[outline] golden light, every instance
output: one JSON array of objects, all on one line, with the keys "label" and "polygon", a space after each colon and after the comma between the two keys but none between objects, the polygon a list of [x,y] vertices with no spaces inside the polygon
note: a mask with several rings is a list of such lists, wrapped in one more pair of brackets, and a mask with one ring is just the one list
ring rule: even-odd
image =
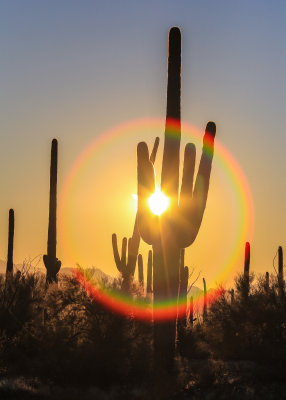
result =
[{"label": "golden light", "polygon": [[159,216],[166,211],[169,206],[170,202],[170,199],[158,188],[157,187],[155,191],[148,199],[148,205],[152,213]]}]

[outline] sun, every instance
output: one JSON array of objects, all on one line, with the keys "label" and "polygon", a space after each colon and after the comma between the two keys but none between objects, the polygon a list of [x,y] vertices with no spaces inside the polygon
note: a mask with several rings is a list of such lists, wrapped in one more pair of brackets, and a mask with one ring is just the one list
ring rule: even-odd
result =
[{"label": "sun", "polygon": [[[152,213],[158,216],[159,216],[165,212],[169,206],[170,202],[170,199],[158,188],[156,188],[154,193],[148,198],[147,202],[150,209]],[[133,194],[132,196],[133,198],[136,202],[136,210],[137,208],[137,198],[138,200],[137,194]]]},{"label": "sun", "polygon": [[159,216],[165,212],[169,206],[170,202],[170,199],[158,188],[156,188],[154,193],[148,198],[148,205],[152,213],[158,216]]}]

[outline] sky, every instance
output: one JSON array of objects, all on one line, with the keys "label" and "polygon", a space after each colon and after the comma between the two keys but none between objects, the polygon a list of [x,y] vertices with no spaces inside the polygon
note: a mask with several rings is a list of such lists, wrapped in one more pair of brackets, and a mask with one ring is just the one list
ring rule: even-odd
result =
[{"label": "sky", "polygon": [[[273,259],[279,245],[285,246],[286,231],[285,222],[286,189],[284,176],[286,139],[285,132],[286,72],[286,5],[284,1],[242,0],[175,1],[168,0],[146,1],[90,1],[58,0],[40,1],[0,0],[0,170],[0,259],[7,259],[8,209],[15,209],[15,232],[14,259],[16,263],[45,254],[48,224],[49,166],[51,140],[56,137],[59,143],[58,208],[58,255],[64,266],[74,266],[77,262],[85,268],[93,265],[114,276],[118,273],[113,260],[111,234],[116,231],[119,239],[132,234],[136,208],[132,196],[137,191],[136,172],[136,144],[144,139],[150,148],[157,134],[161,140],[155,167],[159,178],[162,155],[166,94],[167,39],[170,26],[180,26],[182,33],[182,120],[196,131],[203,128],[210,119],[216,122],[219,145],[215,154],[207,207],[201,229],[195,243],[186,250],[186,264],[202,274],[211,285],[230,282],[234,275],[243,270],[244,241],[251,240],[251,270],[256,273],[274,272]],[[181,153],[187,140],[195,141],[199,160],[202,137],[183,131]],[[246,191],[246,184],[239,174],[232,178],[230,171],[239,171],[234,165],[238,165],[250,187],[251,196]],[[220,148],[226,148],[237,163],[228,162]],[[146,263],[147,244],[142,244],[141,249]],[[251,220],[251,197],[253,202],[254,215],[253,230]],[[245,195],[246,211],[242,212],[241,199]],[[238,233],[241,225],[246,227],[243,234]],[[145,130],[143,121],[149,121],[149,128]]]}]

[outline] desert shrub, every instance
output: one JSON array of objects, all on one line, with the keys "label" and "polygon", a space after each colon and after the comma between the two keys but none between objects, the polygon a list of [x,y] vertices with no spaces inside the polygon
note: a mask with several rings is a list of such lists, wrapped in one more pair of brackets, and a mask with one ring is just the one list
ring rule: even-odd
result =
[{"label": "desert shrub", "polygon": [[[0,309],[1,326],[0,335],[0,356],[2,365],[9,374],[23,374],[27,376],[35,376],[58,383],[72,383],[76,385],[96,384],[102,386],[118,383],[124,383],[128,384],[134,381],[142,381],[148,378],[151,364],[151,325],[135,320],[132,315],[123,317],[107,309],[100,303],[86,293],[74,276],[63,276],[60,287],[53,285],[45,288],[44,277],[34,273],[19,273],[14,276],[9,283],[9,291],[5,286],[5,280],[1,279],[1,299],[5,290],[5,298]],[[102,282],[106,289],[120,290],[120,282],[115,281],[111,283]],[[141,294],[137,290],[136,297]]]},{"label": "desert shrub", "polygon": [[209,308],[207,321],[203,325],[203,333],[204,339],[208,346],[209,350],[215,357],[228,359],[267,360],[278,361],[283,359],[286,355],[286,317],[285,298],[280,295],[274,278],[267,292],[264,287],[263,278],[258,279],[256,284],[251,284],[248,296],[245,296],[244,278],[240,275],[236,280],[235,294],[232,303],[227,293],[224,294]]}]

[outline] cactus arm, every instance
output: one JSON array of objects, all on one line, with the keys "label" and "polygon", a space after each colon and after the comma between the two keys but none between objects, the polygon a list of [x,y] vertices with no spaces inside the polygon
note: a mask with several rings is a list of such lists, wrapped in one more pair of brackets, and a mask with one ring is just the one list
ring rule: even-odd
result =
[{"label": "cactus arm", "polygon": [[141,287],[144,288],[144,281],[143,264],[143,259],[142,254],[139,254],[138,257],[138,280]]},{"label": "cactus arm", "polygon": [[122,244],[121,257],[121,262],[122,266],[126,266],[127,258],[127,239],[125,236],[122,240]]},{"label": "cactus arm", "polygon": [[122,272],[122,266],[120,257],[118,249],[117,239],[117,235],[115,234],[116,233],[112,234],[112,242],[113,252],[115,263],[119,272]]},{"label": "cactus arm", "polygon": [[190,154],[187,158],[187,162],[190,164],[185,171],[183,191],[182,194],[182,202],[179,208],[179,213],[180,217],[178,221],[178,240],[181,247],[187,247],[192,244],[196,237],[200,228],[206,204],[208,194],[210,177],[214,148],[214,140],[216,132],[216,127],[213,122],[209,122],[206,127],[203,143],[203,149],[198,171],[194,188],[192,200],[188,194],[190,193],[190,184],[187,186],[188,177],[189,175],[189,180],[192,181],[191,177],[192,171],[192,164],[194,155]]},{"label": "cactus arm", "polygon": [[184,161],[182,180],[181,191],[180,201],[179,203],[183,213],[184,207],[188,207],[190,200],[193,195],[193,184],[195,164],[196,154],[196,149],[193,143],[188,143],[185,148]]},{"label": "cactus arm", "polygon": [[159,137],[156,137],[153,147],[150,157],[150,161],[153,165],[155,162],[160,139],[159,138]]},{"label": "cactus arm", "polygon": [[9,221],[8,240],[8,247],[7,264],[6,275],[9,274],[13,275],[13,252],[14,232],[14,211],[15,210],[11,209],[9,211]]},{"label": "cactus arm", "polygon": [[137,211],[139,226],[140,235],[146,243],[151,244],[158,240],[159,231],[158,226],[158,217],[152,214],[149,209],[147,201],[150,196],[155,190],[155,176],[153,166],[149,158],[149,154],[147,144],[142,142],[137,145],[137,162],[138,184],[138,211]]},{"label": "cactus arm", "polygon": [[147,293],[152,293],[152,265],[153,261],[152,258],[153,258],[152,254],[152,250],[149,250],[148,255],[147,273],[147,289],[146,287]]},{"label": "cactus arm", "polygon": [[[179,28],[175,27],[170,30],[169,37],[168,68],[167,97],[167,107],[164,146],[161,179],[161,189],[170,199],[170,209],[177,207],[179,182],[179,157],[181,134],[181,126],[180,121],[181,117],[180,112],[181,82],[181,33]],[[175,123],[176,129],[172,128]]]}]

